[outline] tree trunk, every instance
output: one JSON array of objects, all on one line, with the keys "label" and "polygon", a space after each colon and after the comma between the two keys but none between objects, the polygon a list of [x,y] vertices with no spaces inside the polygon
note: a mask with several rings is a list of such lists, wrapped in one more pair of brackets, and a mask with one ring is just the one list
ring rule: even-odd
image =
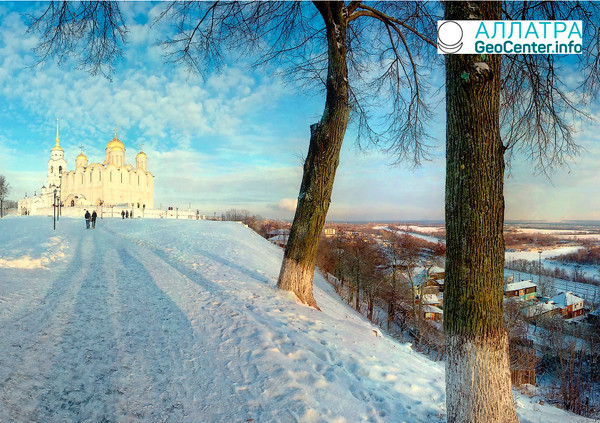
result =
[{"label": "tree trunk", "polygon": [[[503,228],[504,212],[503,186],[504,166],[504,148],[500,136],[499,121],[500,55],[446,55],[446,94],[447,130],[446,206],[447,256],[446,261],[444,327],[447,351],[446,370],[447,416],[448,422],[518,422],[512,396],[509,367],[508,340],[503,324],[503,282],[504,248]],[[501,2],[445,2],[445,20],[475,19],[488,20],[501,20]]]},{"label": "tree trunk", "polygon": [[367,318],[371,321],[373,321],[374,307],[374,294],[371,292],[369,292],[368,297],[368,313]]},{"label": "tree trunk", "polygon": [[313,296],[313,277],[318,243],[328,210],[341,148],[349,117],[349,89],[348,82],[346,33],[347,25],[343,2],[314,2],[325,22],[328,45],[328,71],[326,85],[326,102],[321,122],[311,125],[311,135],[308,153],[304,166],[303,177],[297,206],[277,284],[278,288],[294,292],[300,301],[310,306],[318,308]]}]

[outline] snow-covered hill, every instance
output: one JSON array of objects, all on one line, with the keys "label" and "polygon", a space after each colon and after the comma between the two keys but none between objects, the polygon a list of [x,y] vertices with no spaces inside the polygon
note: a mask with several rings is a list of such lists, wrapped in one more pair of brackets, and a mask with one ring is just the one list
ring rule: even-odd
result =
[{"label": "snow-covered hill", "polygon": [[[332,288],[319,276],[315,275],[315,297],[323,312],[299,305],[291,294],[275,289],[282,251],[240,224],[231,222],[99,219],[96,230],[86,230],[83,219],[63,218],[53,232],[51,219],[40,217],[9,217],[0,220],[3,241],[0,247],[0,422],[142,421],[147,422],[293,422],[440,422],[445,420],[444,365],[433,362],[385,335],[339,300]],[[516,394],[518,413],[522,422],[583,422],[587,420]]]}]

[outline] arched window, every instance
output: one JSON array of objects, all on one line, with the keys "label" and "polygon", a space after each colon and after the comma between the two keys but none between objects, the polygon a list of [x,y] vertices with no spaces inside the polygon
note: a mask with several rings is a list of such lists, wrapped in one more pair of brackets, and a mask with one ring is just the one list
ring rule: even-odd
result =
[{"label": "arched window", "polygon": [[109,175],[109,179],[111,183],[112,181],[112,171],[110,171]]},{"label": "arched window", "polygon": [[84,176],[82,172],[81,177],[81,183],[83,186],[84,182]]},{"label": "arched window", "polygon": [[74,200],[72,198],[71,203],[72,208],[75,204]]},{"label": "arched window", "polygon": [[137,180],[138,187],[140,184],[140,179],[139,174],[137,177],[138,181]]},{"label": "arched window", "polygon": [[102,171],[100,170],[99,169],[98,175],[99,179],[98,177],[98,181],[102,181],[101,180]]},{"label": "arched window", "polygon": [[90,169],[90,184],[92,181],[92,172]]}]

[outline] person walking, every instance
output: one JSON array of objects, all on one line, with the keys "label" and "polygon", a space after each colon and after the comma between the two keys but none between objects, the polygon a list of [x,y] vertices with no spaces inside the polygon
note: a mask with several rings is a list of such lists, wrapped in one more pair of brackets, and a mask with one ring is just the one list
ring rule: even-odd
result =
[{"label": "person walking", "polygon": [[95,222],[96,224],[97,214],[95,210],[94,210],[91,216],[92,229],[95,229]]},{"label": "person walking", "polygon": [[86,229],[89,229],[90,227],[90,220],[91,216],[88,210],[86,210],[85,217],[86,225]]},{"label": "person walking", "polygon": [[129,211],[126,211],[125,214],[125,218],[129,218]]},{"label": "person walking", "polygon": [[133,210],[131,210],[130,214],[130,218],[133,218]]},{"label": "person walking", "polygon": [[122,215],[122,219],[126,218],[125,217],[125,211],[122,210],[121,215]]}]

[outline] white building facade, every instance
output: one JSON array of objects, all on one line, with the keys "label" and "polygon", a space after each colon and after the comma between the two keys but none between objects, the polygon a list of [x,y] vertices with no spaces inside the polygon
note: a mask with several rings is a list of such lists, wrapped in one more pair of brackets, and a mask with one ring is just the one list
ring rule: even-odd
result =
[{"label": "white building facade", "polygon": [[116,131],[113,139],[108,142],[105,148],[106,156],[103,162],[89,163],[88,159],[82,152],[75,158],[75,167],[69,171],[64,155],[64,150],[60,145],[57,120],[57,131],[55,143],[50,155],[46,184],[42,187],[40,195],[36,195],[19,200],[18,208],[20,214],[36,214],[37,210],[52,207],[55,202],[55,194],[60,200],[62,207],[66,208],[78,206],[121,206],[130,209],[154,209],[154,176],[148,171],[147,166],[148,161],[145,153],[141,151],[136,155],[135,166],[126,162],[126,150],[122,141],[118,139]]}]

